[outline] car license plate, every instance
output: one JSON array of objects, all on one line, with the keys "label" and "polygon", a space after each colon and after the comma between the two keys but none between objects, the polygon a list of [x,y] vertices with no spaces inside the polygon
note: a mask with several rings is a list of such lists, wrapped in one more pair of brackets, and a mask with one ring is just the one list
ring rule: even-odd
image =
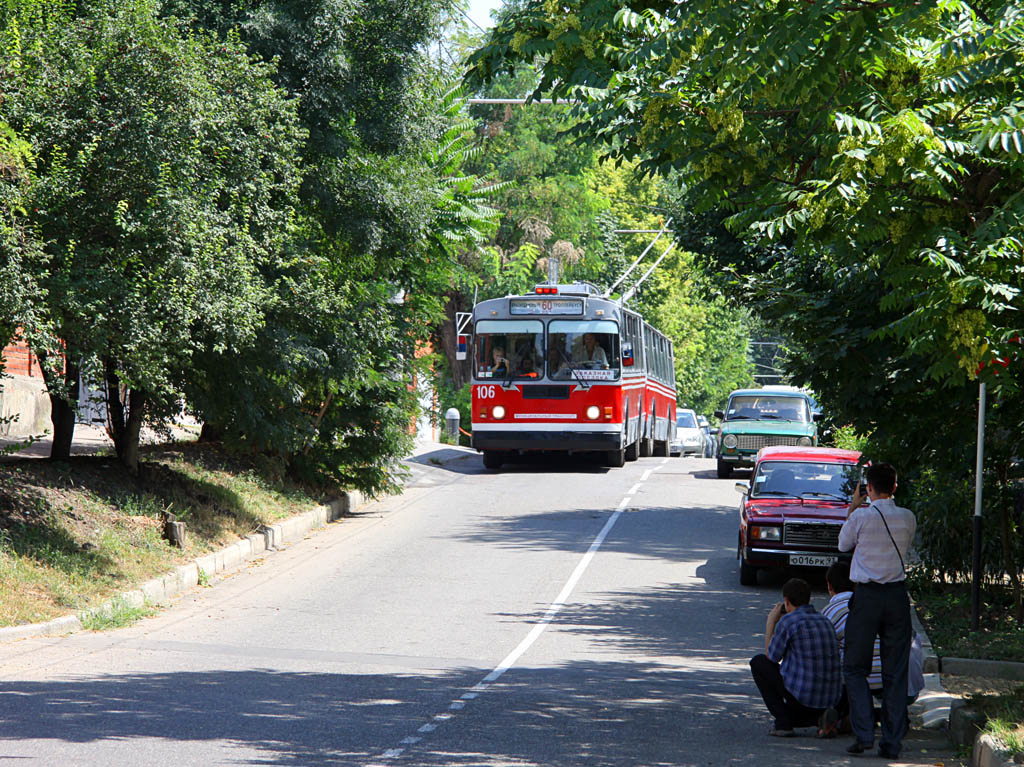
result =
[{"label": "car license plate", "polygon": [[789,554],[789,564],[792,566],[804,566],[827,567],[835,563],[839,558],[835,556],[823,555],[797,554]]}]

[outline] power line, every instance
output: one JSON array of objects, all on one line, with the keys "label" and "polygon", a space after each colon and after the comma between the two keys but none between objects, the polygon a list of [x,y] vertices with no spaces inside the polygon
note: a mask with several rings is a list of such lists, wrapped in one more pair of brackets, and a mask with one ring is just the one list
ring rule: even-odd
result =
[{"label": "power line", "polygon": [[462,9],[455,5],[456,10],[458,10],[461,15],[469,21],[475,26],[482,32],[487,33],[487,30],[482,27],[473,19],[465,13]]}]

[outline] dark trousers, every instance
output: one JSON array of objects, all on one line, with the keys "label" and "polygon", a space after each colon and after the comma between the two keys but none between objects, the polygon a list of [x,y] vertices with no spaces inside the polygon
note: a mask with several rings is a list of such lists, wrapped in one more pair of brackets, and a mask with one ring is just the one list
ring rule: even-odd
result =
[{"label": "dark trousers", "polygon": [[909,598],[903,581],[888,584],[856,583],[846,626],[844,664],[844,672],[852,729],[857,740],[863,744],[872,744],[874,740],[874,721],[871,692],[867,680],[871,667],[874,638],[879,637],[883,685],[880,747],[898,756],[906,729],[909,654],[912,638]]},{"label": "dark trousers", "polygon": [[806,707],[795,698],[785,687],[779,664],[771,660],[764,654],[758,654],[749,661],[753,678],[769,711],[775,719],[775,729],[788,730],[798,727],[816,725],[824,709]]}]

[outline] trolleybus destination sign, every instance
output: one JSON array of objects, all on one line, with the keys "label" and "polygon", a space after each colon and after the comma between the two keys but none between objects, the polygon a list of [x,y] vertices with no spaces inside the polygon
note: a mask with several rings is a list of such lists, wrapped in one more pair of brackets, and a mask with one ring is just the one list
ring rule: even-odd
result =
[{"label": "trolleybus destination sign", "polygon": [[582,315],[584,310],[584,299],[542,298],[510,299],[509,306],[510,315]]}]

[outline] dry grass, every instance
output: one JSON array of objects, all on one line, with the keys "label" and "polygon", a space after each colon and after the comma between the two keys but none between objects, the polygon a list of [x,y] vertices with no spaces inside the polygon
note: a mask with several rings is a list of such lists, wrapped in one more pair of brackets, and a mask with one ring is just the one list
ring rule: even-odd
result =
[{"label": "dry grass", "polygon": [[[113,596],[189,560],[220,548],[266,525],[308,509],[321,500],[315,491],[288,483],[277,466],[263,458],[230,456],[208,445],[188,443],[145,448],[139,477],[129,476],[112,456],[75,456],[63,462],[27,458],[0,464],[0,627],[35,622],[96,607]],[[172,548],[161,537],[163,512],[171,512],[188,526],[188,547],[183,551]]]}]

